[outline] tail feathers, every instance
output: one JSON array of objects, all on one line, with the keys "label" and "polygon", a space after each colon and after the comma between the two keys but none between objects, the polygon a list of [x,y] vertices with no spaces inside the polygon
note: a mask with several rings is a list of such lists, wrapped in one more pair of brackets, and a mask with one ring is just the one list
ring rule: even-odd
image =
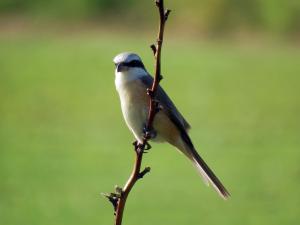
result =
[{"label": "tail feathers", "polygon": [[194,147],[191,140],[188,135],[186,131],[187,130],[182,129],[181,132],[181,138],[177,139],[177,141],[175,142],[169,142],[172,144],[177,147],[177,149],[189,158],[196,167],[198,171],[203,178],[204,182],[209,185],[210,183],[222,198],[226,200],[230,197],[230,194],[221,182],[214,173],[205,162],[197,152]]},{"label": "tail feathers", "polygon": [[[197,152],[193,146],[193,145],[190,140],[189,143],[186,142],[181,140],[175,145],[179,151],[188,157],[192,162],[201,176],[202,176],[203,180],[208,187],[210,183],[211,184],[220,196],[225,200],[227,200],[230,196],[230,194],[221,182],[214,173],[205,162]],[[186,139],[189,140],[191,139]]]},{"label": "tail feathers", "polygon": [[196,150],[192,149],[192,151],[190,151],[192,154],[192,160],[202,177],[204,177],[208,182],[206,182],[207,184],[210,183],[219,194],[222,198],[226,200],[230,195],[230,194],[218,178],[205,162],[200,156],[197,152]]},{"label": "tail feathers", "polygon": [[210,182],[209,179],[204,171],[199,165],[196,160],[193,160],[192,158],[192,162],[195,167],[201,176],[205,185],[210,186]]}]

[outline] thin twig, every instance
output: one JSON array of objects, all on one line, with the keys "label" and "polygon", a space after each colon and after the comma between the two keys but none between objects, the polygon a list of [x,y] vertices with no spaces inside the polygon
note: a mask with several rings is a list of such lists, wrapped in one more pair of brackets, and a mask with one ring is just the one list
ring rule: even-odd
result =
[{"label": "thin twig", "polygon": [[115,225],[121,225],[122,223],[123,214],[127,198],[136,181],[144,177],[150,171],[150,167],[146,167],[142,172],[141,167],[143,155],[145,150],[149,147],[148,141],[152,138],[154,131],[152,126],[153,126],[154,117],[159,110],[159,105],[155,99],[156,90],[157,90],[159,83],[162,79],[161,70],[161,52],[163,40],[164,30],[166,20],[167,21],[170,11],[169,9],[165,10],[163,0],[156,0],[155,3],[159,11],[160,20],[157,41],[156,45],[152,45],[150,46],[154,54],[155,60],[155,74],[153,83],[151,88],[147,89],[147,93],[149,96],[149,109],[147,121],[144,131],[143,144],[134,143],[136,156],[133,170],[130,177],[122,190],[116,188],[116,193],[105,194],[105,195],[113,205],[115,210]]},{"label": "thin twig", "polygon": [[[156,105],[157,105],[154,98],[155,96],[156,91],[159,84],[162,79],[161,70],[161,52],[163,41],[164,30],[165,24],[171,11],[169,9],[165,10],[164,5],[164,1],[162,0],[156,0],[155,2],[157,7],[158,7],[160,19],[158,35],[156,45],[152,45],[150,46],[154,54],[155,60],[155,74],[153,83],[151,89],[148,89],[148,92],[147,92],[150,97],[149,105],[150,105],[149,109],[148,118],[146,126],[146,130],[149,134],[153,130],[152,127],[153,121],[155,116],[158,111]],[[147,137],[144,137],[144,141],[147,141]]]}]

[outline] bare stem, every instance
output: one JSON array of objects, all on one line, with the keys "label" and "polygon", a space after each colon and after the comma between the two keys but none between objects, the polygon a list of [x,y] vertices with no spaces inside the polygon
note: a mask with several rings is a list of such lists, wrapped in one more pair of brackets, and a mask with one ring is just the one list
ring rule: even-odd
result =
[{"label": "bare stem", "polygon": [[136,145],[135,150],[136,156],[133,170],[130,177],[124,187],[120,197],[117,202],[117,206],[115,212],[115,225],[121,225],[122,223],[123,214],[127,198],[131,190],[135,184],[137,180],[141,178],[148,172],[150,172],[150,169],[146,170],[146,169],[142,172],[140,172],[141,170],[142,159],[145,146],[140,145]]},{"label": "bare stem", "polygon": [[150,46],[154,54],[155,60],[155,73],[154,80],[152,86],[150,90],[148,90],[148,95],[150,96],[149,105],[150,105],[149,109],[148,118],[146,126],[146,130],[150,131],[152,130],[152,126],[155,115],[157,113],[156,106],[154,99],[155,94],[158,86],[162,78],[161,71],[161,52],[163,41],[164,30],[165,24],[171,11],[169,9],[165,10],[164,5],[164,1],[162,0],[156,0],[155,2],[157,7],[159,11],[160,22],[159,23],[159,27],[156,45],[152,45]]},{"label": "bare stem", "polygon": [[153,83],[151,87],[147,91],[149,98],[149,109],[147,121],[144,131],[143,144],[134,143],[135,147],[135,151],[136,155],[133,170],[128,180],[123,189],[120,190],[116,187],[116,193],[112,193],[108,195],[105,195],[113,205],[115,210],[115,225],[121,225],[122,223],[123,214],[127,198],[130,192],[137,181],[142,178],[150,171],[150,167],[146,167],[145,169],[141,171],[141,167],[143,155],[146,147],[148,148],[148,142],[152,136],[151,134],[153,130],[152,126],[153,126],[154,117],[158,111],[158,105],[154,98],[159,84],[162,78],[161,71],[161,51],[163,42],[164,28],[170,12],[170,10],[165,10],[163,0],[156,0],[155,3],[159,11],[160,22],[159,23],[159,27],[156,45],[151,45],[151,48],[154,54],[155,60],[155,74]]}]

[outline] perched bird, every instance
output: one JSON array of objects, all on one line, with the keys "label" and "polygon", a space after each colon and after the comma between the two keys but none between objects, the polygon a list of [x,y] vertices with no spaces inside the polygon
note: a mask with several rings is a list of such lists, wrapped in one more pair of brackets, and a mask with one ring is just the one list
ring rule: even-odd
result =
[{"label": "perched bird", "polygon": [[[151,87],[153,80],[152,76],[147,71],[141,59],[137,54],[124,52],[117,55],[113,60],[116,66],[115,73],[115,83],[120,99],[123,116],[127,125],[139,143],[143,143],[144,129],[147,119],[149,108],[149,97],[147,94],[147,88]],[[171,100],[161,86],[158,87],[155,97],[159,104],[160,108],[159,112],[157,113],[153,122],[153,128],[156,134],[154,138],[151,138],[151,141],[160,142],[167,142],[176,147],[181,152],[190,159],[207,184],[211,184],[220,195],[222,198],[227,199],[230,195],[229,193],[217,177],[197,152],[188,134],[190,127],[189,123],[187,122]]]}]

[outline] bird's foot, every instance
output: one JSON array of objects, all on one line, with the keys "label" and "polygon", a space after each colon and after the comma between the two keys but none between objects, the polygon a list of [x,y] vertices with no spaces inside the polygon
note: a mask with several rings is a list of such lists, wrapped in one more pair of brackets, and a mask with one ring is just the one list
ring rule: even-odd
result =
[{"label": "bird's foot", "polygon": [[152,147],[149,143],[150,142],[145,141],[145,143],[143,144],[138,144],[138,146],[137,151],[141,151],[146,154],[146,152],[147,154]]},{"label": "bird's foot", "polygon": [[135,141],[132,143],[134,146],[135,151],[140,152],[142,149],[143,153],[148,153],[148,152],[152,147],[146,140],[145,144],[140,143],[137,141]]},{"label": "bird's foot", "polygon": [[153,139],[157,136],[157,132],[153,129],[149,129],[145,126],[143,130],[144,134],[144,137],[148,140]]},{"label": "bird's foot", "polygon": [[149,151],[152,147],[149,143],[150,142],[145,142],[144,151],[144,153],[148,153]]}]

